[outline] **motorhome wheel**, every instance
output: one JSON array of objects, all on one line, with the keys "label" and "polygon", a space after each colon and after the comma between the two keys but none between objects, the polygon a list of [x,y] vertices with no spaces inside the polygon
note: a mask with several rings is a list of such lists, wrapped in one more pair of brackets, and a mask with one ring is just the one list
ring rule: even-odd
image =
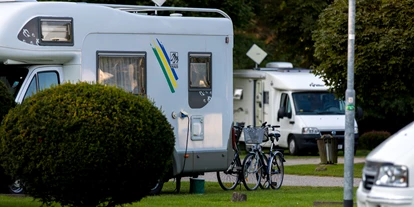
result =
[{"label": "motorhome wheel", "polygon": [[298,150],[295,139],[293,137],[289,137],[289,153],[292,155],[296,155],[300,154],[298,152]]}]

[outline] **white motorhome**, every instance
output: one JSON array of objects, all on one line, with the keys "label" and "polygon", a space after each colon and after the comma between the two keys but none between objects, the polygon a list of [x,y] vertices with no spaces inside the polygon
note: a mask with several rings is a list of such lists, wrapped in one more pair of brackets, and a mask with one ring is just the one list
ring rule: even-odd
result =
[{"label": "white motorhome", "polygon": [[[282,62],[273,62],[267,64],[265,68],[238,70],[234,70],[233,75],[234,103],[234,122],[244,122],[246,126],[250,125],[255,126],[259,126],[264,122],[273,125],[278,125],[280,133],[279,147],[289,149],[290,154],[301,154],[305,152],[317,152],[317,148],[316,139],[328,133],[338,139],[338,149],[344,149],[345,115],[345,104],[343,100],[336,99],[333,93],[329,92],[322,79],[314,74],[308,69],[303,69],[293,68],[292,63]],[[358,134],[358,129],[355,121],[355,144],[357,144]]]},{"label": "white motorhome", "polygon": [[362,174],[362,179],[357,190],[357,207],[403,207],[414,207],[414,182],[412,182],[414,175],[414,149],[413,151],[414,145],[414,121],[403,128],[383,142],[367,155]]},{"label": "white motorhome", "polygon": [[[145,94],[161,108],[174,129],[176,140],[173,156],[174,164],[169,178],[179,178],[185,176],[197,176],[207,172],[212,172],[227,169],[233,157],[230,137],[233,119],[232,108],[232,76],[233,26],[230,17],[221,10],[215,9],[123,5],[112,5],[64,2],[9,1],[0,1],[0,81],[4,82],[14,96],[16,102],[22,102],[33,93],[54,84],[83,81],[101,83],[116,86],[134,94]],[[211,17],[185,16],[185,12],[195,12],[212,13]]]}]

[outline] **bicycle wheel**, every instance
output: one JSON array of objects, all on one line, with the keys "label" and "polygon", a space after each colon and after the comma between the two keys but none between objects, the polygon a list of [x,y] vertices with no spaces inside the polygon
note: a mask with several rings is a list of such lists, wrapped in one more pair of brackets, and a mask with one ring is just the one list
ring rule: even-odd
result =
[{"label": "bicycle wheel", "polygon": [[279,189],[281,186],[283,182],[284,174],[284,167],[283,160],[284,160],[281,154],[279,153],[277,153],[269,159],[271,159],[269,170],[269,175],[270,177],[271,185],[270,185],[272,189]]},{"label": "bicycle wheel", "polygon": [[232,163],[226,171],[218,171],[217,174],[217,179],[219,184],[223,190],[234,190],[239,183],[239,175],[242,168],[240,159],[238,157],[234,159]]},{"label": "bicycle wheel", "polygon": [[266,163],[263,163],[260,171],[261,179],[260,183],[259,185],[261,189],[269,189],[270,185],[269,178],[268,169],[267,171],[267,166],[269,162],[267,161],[269,160],[267,155],[263,153],[262,156],[263,154],[264,162]]},{"label": "bicycle wheel", "polygon": [[243,180],[242,180],[244,185],[247,190],[256,190],[258,187],[261,179],[260,172],[261,167],[260,160],[256,154],[250,154],[245,157],[245,158],[243,162],[243,171],[242,169]]}]

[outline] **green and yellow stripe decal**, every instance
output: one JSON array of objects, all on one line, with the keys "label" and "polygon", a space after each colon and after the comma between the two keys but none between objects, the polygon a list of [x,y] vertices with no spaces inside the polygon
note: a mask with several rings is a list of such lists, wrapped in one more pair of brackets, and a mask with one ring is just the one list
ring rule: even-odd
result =
[{"label": "green and yellow stripe decal", "polygon": [[178,77],[176,73],[174,68],[170,67],[170,59],[164,47],[161,42],[157,39],[156,38],[156,43],[154,40],[152,45],[151,43],[151,45],[152,49],[156,57],[168,84],[170,89],[172,93],[174,93],[176,88],[177,88],[177,83]]}]

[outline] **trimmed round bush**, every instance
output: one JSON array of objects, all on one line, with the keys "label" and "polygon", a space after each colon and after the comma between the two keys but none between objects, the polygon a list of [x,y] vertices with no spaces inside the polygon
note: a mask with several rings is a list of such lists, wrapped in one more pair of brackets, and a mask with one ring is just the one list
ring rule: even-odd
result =
[{"label": "trimmed round bush", "polygon": [[170,167],[175,142],[173,129],[160,109],[155,106],[153,102],[142,96],[137,96],[114,87],[97,84],[79,83],[75,84],[67,83],[41,91],[32,96],[10,111],[0,129],[2,146],[1,151],[1,157],[5,158],[2,163],[7,172],[11,175],[20,178],[25,185],[25,192],[47,205],[56,202],[64,206],[88,207],[99,206],[114,206],[138,201],[147,195],[160,178],[166,174]]},{"label": "trimmed round bush", "polygon": [[374,131],[367,132],[361,135],[358,142],[361,149],[373,150],[376,147],[389,137],[392,135],[389,132],[385,131],[376,131],[372,130]]}]

